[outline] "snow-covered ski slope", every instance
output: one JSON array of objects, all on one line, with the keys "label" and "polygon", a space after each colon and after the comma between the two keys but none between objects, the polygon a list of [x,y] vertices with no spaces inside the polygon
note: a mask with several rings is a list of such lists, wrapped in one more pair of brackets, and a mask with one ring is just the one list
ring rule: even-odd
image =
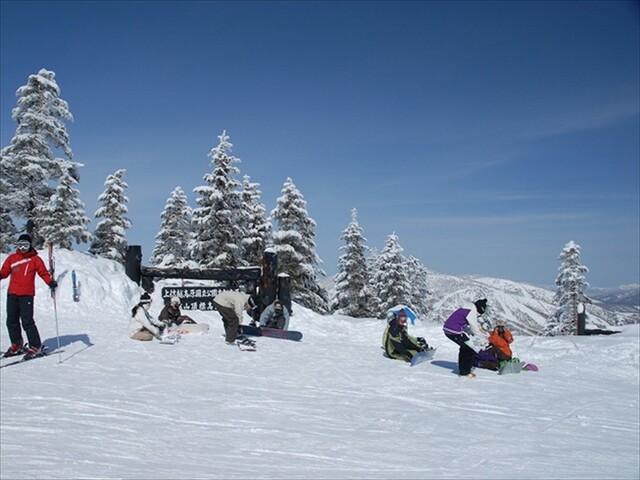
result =
[{"label": "snow-covered ski slope", "polygon": [[[304,332],[302,343],[258,337],[258,352],[244,352],[224,344],[222,325],[216,313],[188,312],[196,321],[210,323],[209,334],[184,336],[176,345],[136,342],[127,338],[128,313],[140,293],[118,265],[80,253],[56,251],[60,287],[57,300],[60,338],[64,353],[0,370],[0,478],[203,479],[379,479],[402,478],[583,479],[638,478],[640,474],[639,363],[639,326],[621,327],[623,334],[605,336],[548,338],[516,336],[515,351],[522,359],[538,364],[540,371],[501,376],[479,369],[475,380],[456,376],[457,347],[443,336],[439,325],[423,322],[408,328],[438,349],[433,360],[414,367],[383,357],[380,345],[384,323],[380,320],[317,315],[296,305],[289,327]],[[45,284],[37,278],[36,314],[42,337],[51,348],[57,346],[53,304]],[[81,284],[81,302],[73,302],[70,270],[75,269]],[[0,311],[5,319],[7,279],[0,282]],[[156,316],[162,307],[156,290],[151,311]],[[4,351],[9,343],[4,325],[0,334],[0,346]]]}]

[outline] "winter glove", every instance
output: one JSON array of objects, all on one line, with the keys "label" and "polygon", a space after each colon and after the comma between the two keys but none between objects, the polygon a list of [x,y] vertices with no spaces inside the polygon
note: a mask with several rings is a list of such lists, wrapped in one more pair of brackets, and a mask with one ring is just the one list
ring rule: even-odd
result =
[{"label": "winter glove", "polygon": [[51,290],[55,290],[58,286],[58,284],[55,280],[51,280],[49,284],[48,285]]}]

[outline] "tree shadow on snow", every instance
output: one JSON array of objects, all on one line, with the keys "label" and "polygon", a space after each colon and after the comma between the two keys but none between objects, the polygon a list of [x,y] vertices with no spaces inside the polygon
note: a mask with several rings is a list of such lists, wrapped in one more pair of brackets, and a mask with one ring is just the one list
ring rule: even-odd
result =
[{"label": "tree shadow on snow", "polygon": [[443,368],[452,370],[452,373],[459,374],[458,365],[456,362],[452,362],[439,360],[435,360],[430,363],[432,364],[442,368]]},{"label": "tree shadow on snow", "polygon": [[65,361],[71,358],[94,345],[90,340],[89,336],[85,334],[71,334],[67,335],[63,335],[59,337],[55,337],[47,339],[42,343],[45,345],[46,349],[52,352],[58,348],[58,344],[62,348],[73,344],[77,342],[82,342],[85,346],[85,347],[66,358]]}]

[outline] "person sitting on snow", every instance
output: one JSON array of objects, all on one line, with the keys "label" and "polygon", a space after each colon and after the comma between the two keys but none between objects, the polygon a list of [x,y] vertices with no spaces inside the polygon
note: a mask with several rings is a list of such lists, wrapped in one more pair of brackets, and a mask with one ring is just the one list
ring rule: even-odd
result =
[{"label": "person sitting on snow", "polygon": [[513,354],[509,345],[514,341],[512,333],[505,328],[505,322],[502,320],[496,320],[496,326],[488,338],[489,345],[476,353],[474,357],[473,365],[480,368],[497,371],[503,362],[512,360]]},{"label": "person sitting on snow", "polygon": [[502,320],[496,320],[496,326],[488,338],[491,353],[497,357],[500,362],[511,360],[513,355],[510,345],[514,340],[512,333],[505,328],[505,322]]},{"label": "person sitting on snow", "polygon": [[266,307],[260,316],[259,323],[260,321],[260,327],[288,330],[289,318],[289,310],[282,304],[280,300],[276,299],[273,303]]},{"label": "person sitting on snow", "polygon": [[144,341],[151,341],[154,337],[159,340],[161,337],[161,333],[160,329],[163,325],[158,325],[152,318],[148,311],[151,305],[151,296],[146,292],[141,295],[139,303],[132,309],[132,314],[129,327],[130,338],[135,340]]},{"label": "person sitting on snow", "polygon": [[388,319],[390,319],[383,335],[383,347],[388,357],[394,359],[402,360],[409,362],[418,353],[428,349],[428,344],[421,338],[414,337],[408,334],[407,325],[407,314],[403,308],[396,313],[392,312],[388,312]]},{"label": "person sitting on snow", "polygon": [[188,324],[195,324],[196,322],[188,316],[182,315],[180,309],[181,301],[179,297],[175,296],[171,297],[158,316],[158,320],[167,326],[173,324],[177,325]]}]

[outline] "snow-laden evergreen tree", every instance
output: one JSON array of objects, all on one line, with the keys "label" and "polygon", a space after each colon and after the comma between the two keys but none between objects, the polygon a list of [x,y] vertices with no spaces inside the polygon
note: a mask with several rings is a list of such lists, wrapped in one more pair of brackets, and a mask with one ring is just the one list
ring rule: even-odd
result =
[{"label": "snow-laden evergreen tree", "polygon": [[408,274],[407,261],[403,254],[403,249],[399,242],[398,236],[394,233],[388,236],[384,247],[377,259],[377,270],[372,272],[371,277],[372,290],[378,298],[378,310],[375,315],[381,318],[385,318],[387,310],[399,304],[411,306],[413,288]]},{"label": "snow-laden evergreen tree", "polygon": [[429,310],[429,292],[427,287],[428,275],[428,271],[424,265],[416,257],[410,256],[406,263],[409,282],[411,286],[411,297],[410,306],[419,318],[426,318]]},{"label": "snow-laden evergreen tree", "polygon": [[10,246],[15,243],[17,235],[17,229],[11,215],[11,191],[9,182],[4,173],[4,169],[2,166],[2,159],[0,159],[0,253],[7,253],[11,250]]},{"label": "snow-laden evergreen tree", "polygon": [[578,312],[587,303],[591,303],[584,293],[589,286],[585,278],[588,268],[581,263],[580,252],[581,247],[572,240],[566,244],[558,258],[561,262],[556,281],[557,290],[553,300],[560,306],[556,316],[546,327],[544,333],[548,335],[564,335],[576,333]]},{"label": "snow-laden evergreen tree", "polygon": [[72,250],[74,240],[78,244],[91,242],[91,233],[86,229],[91,220],[86,216],[84,203],[79,198],[80,192],[74,187],[78,182],[77,164],[68,161],[63,163],[63,173],[58,186],[47,204],[37,208],[37,216],[42,219],[40,233],[47,243],[51,243],[61,248]]},{"label": "snow-laden evergreen tree", "polygon": [[161,227],[155,238],[155,246],[150,261],[151,265],[166,267],[182,267],[190,260],[190,246],[193,239],[191,217],[191,209],[188,205],[186,195],[182,188],[178,186],[172,192],[166,202],[165,207],[161,215]]},{"label": "snow-laden evergreen tree", "polygon": [[368,290],[370,293],[370,298],[368,306],[368,310],[371,312],[371,316],[376,317],[383,308],[380,300],[378,297],[378,293],[377,289],[374,285],[374,278],[375,272],[379,271],[381,262],[380,259],[380,253],[376,247],[369,247],[369,256],[367,259],[368,281]]},{"label": "snow-laden evergreen tree", "polygon": [[93,242],[89,250],[90,253],[124,264],[127,250],[126,232],[132,225],[131,221],[125,216],[128,212],[128,199],[125,195],[125,191],[128,186],[123,180],[126,169],[121,169],[108,176],[105,182],[105,191],[97,198],[102,205],[95,213],[95,217],[104,219],[98,223],[94,232]]},{"label": "snow-laden evergreen tree", "polygon": [[272,227],[266,216],[266,207],[261,201],[262,192],[259,189],[260,184],[251,182],[249,175],[244,175],[242,184],[243,188],[242,193],[243,205],[242,210],[246,216],[245,235],[242,241],[243,255],[248,265],[257,266],[261,265],[264,257],[264,252],[267,247],[272,241]]},{"label": "snow-laden evergreen tree", "polygon": [[273,234],[274,244],[278,257],[279,272],[288,274],[291,278],[292,299],[318,313],[327,313],[329,307],[327,291],[318,284],[318,277],[326,275],[319,266],[322,262],[316,252],[315,237],[316,222],[308,215],[306,202],[300,192],[294,184],[291,178],[287,178],[281,191],[283,195],[277,199],[277,206],[271,212],[271,218],[279,226]]},{"label": "snow-laden evergreen tree", "polygon": [[351,212],[351,221],[340,237],[346,244],[340,248],[344,253],[338,258],[338,272],[335,278],[335,292],[332,304],[333,310],[348,316],[359,318],[370,316],[371,296],[369,290],[369,275],[366,256],[367,248],[365,244],[367,241],[357,220],[357,211],[354,207]]},{"label": "snow-laden evergreen tree", "polygon": [[[17,218],[24,219],[26,231],[32,238],[33,243],[36,248],[42,247],[44,240],[40,232],[42,217],[38,216],[39,208],[48,203],[54,190],[48,182],[62,177],[64,159],[56,157],[56,152],[60,152],[71,162],[72,151],[65,121],[73,119],[66,102],[60,98],[60,89],[55,80],[55,73],[42,68],[37,74],[30,75],[26,84],[17,90],[17,105],[12,111],[12,117],[17,123],[16,132],[9,145],[0,151],[3,180],[8,183],[10,212]],[[10,229],[11,225],[2,220],[0,228]],[[3,234],[7,234],[9,230],[3,230]]]},{"label": "snow-laden evergreen tree", "polygon": [[244,236],[245,215],[242,211],[241,183],[233,177],[240,172],[235,164],[240,163],[240,159],[230,154],[233,145],[229,141],[229,137],[224,130],[219,137],[219,144],[210,151],[212,172],[205,174],[203,178],[207,184],[193,189],[198,196],[196,201],[200,207],[194,209],[192,218],[194,229],[193,258],[201,267],[212,268],[233,268],[247,265],[242,256],[241,240]]}]

